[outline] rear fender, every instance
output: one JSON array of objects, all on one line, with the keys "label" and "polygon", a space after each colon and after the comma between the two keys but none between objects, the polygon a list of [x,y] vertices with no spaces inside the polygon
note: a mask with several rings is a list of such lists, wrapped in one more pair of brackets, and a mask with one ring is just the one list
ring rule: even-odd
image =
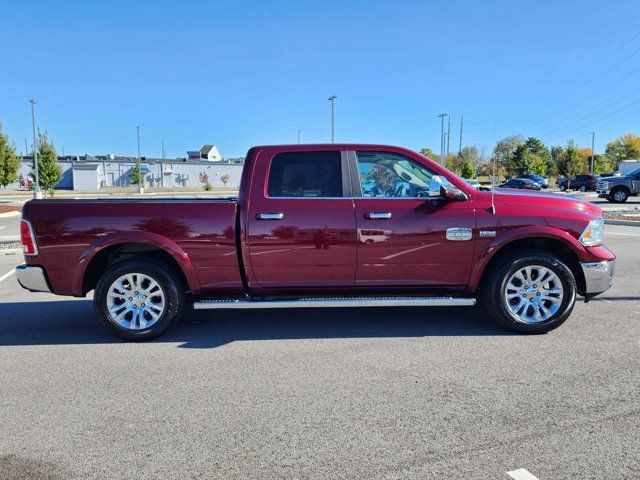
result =
[{"label": "rear fender", "polygon": [[95,240],[86,248],[80,257],[74,273],[72,286],[74,295],[81,296],[83,292],[83,281],[86,270],[91,261],[98,253],[106,248],[119,244],[136,243],[151,245],[160,249],[171,255],[183,271],[191,291],[197,291],[200,286],[197,276],[189,258],[182,248],[168,238],[161,235],[149,232],[118,232]]}]

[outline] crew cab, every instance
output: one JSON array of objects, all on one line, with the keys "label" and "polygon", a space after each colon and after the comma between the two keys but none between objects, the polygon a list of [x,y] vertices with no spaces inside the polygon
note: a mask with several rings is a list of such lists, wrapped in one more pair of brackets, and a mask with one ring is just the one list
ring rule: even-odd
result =
[{"label": "crew cab", "polygon": [[28,290],[83,297],[92,291],[96,317],[110,333],[127,340],[146,340],[166,332],[189,308],[215,310],[221,309],[430,306],[473,306],[479,300],[500,324],[518,332],[543,333],[560,326],[570,315],[578,293],[588,299],[610,288],[616,257],[603,244],[603,218],[599,206],[558,195],[509,190],[478,191],[433,161],[409,149],[377,145],[330,144],[253,147],[247,155],[237,199],[159,199],[31,200],[24,205],[21,227],[25,264],[17,269],[17,280]]}]

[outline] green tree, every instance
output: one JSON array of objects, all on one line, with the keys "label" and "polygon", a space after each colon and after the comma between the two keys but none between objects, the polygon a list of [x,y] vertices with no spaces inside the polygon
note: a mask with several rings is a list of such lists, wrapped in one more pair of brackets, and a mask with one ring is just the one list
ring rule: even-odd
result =
[{"label": "green tree", "polygon": [[[47,131],[43,132],[38,129],[38,174],[40,186],[44,188],[44,192],[45,196],[53,196],[54,192],[54,187],[62,178],[62,169],[57,160],[57,155],[54,144],[48,137]],[[32,171],[29,175],[35,183],[35,166],[33,160],[31,167]]]},{"label": "green tree", "polygon": [[517,148],[524,143],[524,138],[520,135],[516,135],[503,138],[496,143],[493,154],[495,159],[501,170],[504,170],[506,175],[510,177],[517,175],[519,173],[514,162],[514,155]]},{"label": "green tree", "polygon": [[548,149],[540,140],[534,137],[529,137],[524,143],[516,147],[513,156],[513,168],[516,174],[529,173],[533,173],[538,175],[545,176],[549,173],[550,166],[554,165]]},{"label": "green tree", "polygon": [[470,159],[466,159],[461,169],[461,175],[463,178],[470,179],[474,179],[476,176],[476,168],[472,161]]},{"label": "green tree", "polygon": [[141,174],[140,167],[136,161],[136,166],[132,167],[130,173],[129,172],[130,181],[132,185],[139,185],[142,178],[142,182],[144,182],[144,176],[145,175]]},{"label": "green tree", "polygon": [[460,157],[454,154],[449,154],[445,159],[445,168],[450,171],[460,176],[462,167],[464,160]]},{"label": "green tree", "polygon": [[558,159],[557,167],[560,174],[568,178],[571,178],[584,170],[584,165],[581,164],[582,161],[578,155],[578,151],[573,140],[569,140],[566,147]]},{"label": "green tree", "polygon": [[16,149],[15,144],[9,142],[8,136],[3,134],[1,128],[1,123],[0,126],[0,186],[4,187],[18,180],[18,171],[21,164],[21,159],[16,154]]},{"label": "green tree", "polygon": [[629,159],[640,159],[640,137],[634,134],[629,133],[620,137],[617,139],[607,144],[605,152],[610,158],[616,160],[615,168],[617,168],[617,163],[622,160]]},{"label": "green tree", "polygon": [[440,155],[438,155],[429,148],[428,147],[424,147],[418,152],[430,159],[435,161],[439,163],[440,161]]},{"label": "green tree", "polygon": [[599,175],[606,173],[612,173],[615,169],[615,162],[610,156],[606,155],[596,155],[594,161],[594,174]]}]

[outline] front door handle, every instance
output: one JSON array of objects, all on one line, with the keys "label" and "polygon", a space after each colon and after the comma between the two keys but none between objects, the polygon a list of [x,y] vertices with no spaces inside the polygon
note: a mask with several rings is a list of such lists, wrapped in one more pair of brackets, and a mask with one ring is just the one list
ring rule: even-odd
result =
[{"label": "front door handle", "polygon": [[257,214],[256,215],[256,219],[259,220],[282,220],[285,214],[281,213],[259,213]]},{"label": "front door handle", "polygon": [[389,212],[369,212],[363,216],[367,219],[390,219],[393,215]]}]

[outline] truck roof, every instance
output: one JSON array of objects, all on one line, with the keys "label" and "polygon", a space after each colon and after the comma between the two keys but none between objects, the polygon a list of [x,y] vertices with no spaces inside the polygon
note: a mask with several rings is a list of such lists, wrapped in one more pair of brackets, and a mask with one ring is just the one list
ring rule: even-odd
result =
[{"label": "truck roof", "polygon": [[357,143],[316,143],[312,144],[293,144],[271,145],[254,146],[248,152],[247,157],[251,156],[253,150],[262,151],[268,150],[275,151],[281,150],[300,151],[324,151],[328,150],[332,151],[357,150],[366,150],[375,151],[394,152],[409,155],[421,154],[420,152],[402,147],[391,145]]}]

